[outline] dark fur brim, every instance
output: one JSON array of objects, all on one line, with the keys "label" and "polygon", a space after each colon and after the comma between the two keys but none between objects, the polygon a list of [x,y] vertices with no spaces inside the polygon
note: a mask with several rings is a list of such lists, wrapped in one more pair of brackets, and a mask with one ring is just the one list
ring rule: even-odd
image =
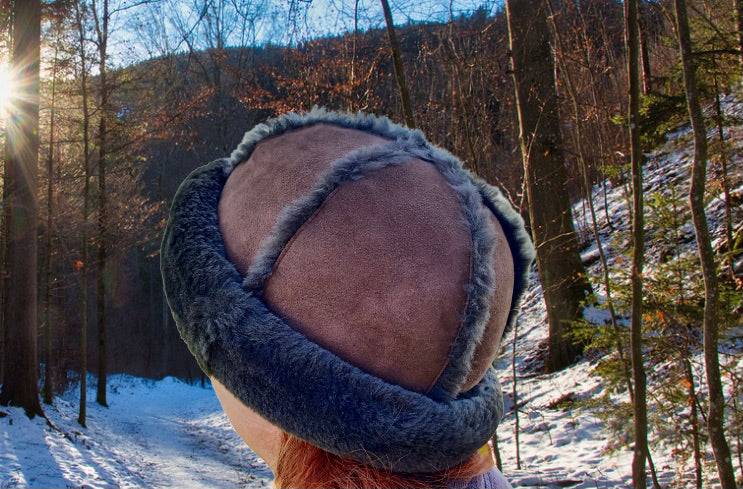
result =
[{"label": "dark fur brim", "polygon": [[[428,144],[419,132],[411,132],[382,119],[315,112],[303,116],[289,115],[251,130],[231,158],[217,161],[195,171],[184,181],[175,198],[162,244],[162,269],[166,294],[181,334],[204,370],[224,384],[234,395],[278,427],[330,452],[348,456],[380,468],[401,472],[433,472],[456,465],[471,455],[491,437],[502,415],[502,396],[492,368],[477,386],[464,394],[456,395],[469,368],[472,351],[481,338],[494,281],[490,265],[492,234],[482,209],[490,209],[502,223],[514,253],[516,284],[509,323],[513,323],[533,252],[519,216],[496,190],[474,181],[453,156]],[[280,251],[293,232],[335,186],[386,164],[399,164],[412,155],[435,164],[458,195],[472,234],[474,264],[462,329],[453,347],[452,360],[430,395],[413,392],[371,376],[308,340],[271,312],[260,297],[260,291]],[[318,121],[366,130],[391,139],[390,145],[355,152],[334,163],[309,194],[286,208],[245,278],[226,258],[218,223],[217,210],[221,191],[233,166],[246,159],[259,140]]]}]

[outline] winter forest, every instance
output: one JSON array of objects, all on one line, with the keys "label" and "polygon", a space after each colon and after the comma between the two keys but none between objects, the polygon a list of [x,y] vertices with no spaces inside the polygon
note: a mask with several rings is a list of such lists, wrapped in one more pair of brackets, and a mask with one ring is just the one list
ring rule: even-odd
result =
[{"label": "winter forest", "polygon": [[177,185],[196,167],[231,153],[247,130],[268,117],[315,107],[370,112],[423,131],[432,142],[458,156],[468,170],[500,188],[526,221],[538,254],[516,330],[504,339],[495,365],[505,393],[506,415],[493,440],[499,466],[514,487],[742,487],[743,476],[743,0],[449,0],[181,0],[1,0],[0,7],[0,135],[4,149],[0,175],[0,487],[266,487],[272,473],[232,430],[209,384],[179,336],[162,291],[159,257],[161,235]]}]

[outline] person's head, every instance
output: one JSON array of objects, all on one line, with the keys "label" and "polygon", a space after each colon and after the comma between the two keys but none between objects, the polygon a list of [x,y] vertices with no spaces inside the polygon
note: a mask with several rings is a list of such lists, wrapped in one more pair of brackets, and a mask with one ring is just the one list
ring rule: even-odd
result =
[{"label": "person's head", "polygon": [[276,118],[249,131],[233,155],[196,170],[185,180],[174,201],[163,242],[162,265],[166,294],[182,336],[212,382],[231,422],[243,438],[275,471],[278,484],[351,484],[337,480],[344,473],[361,484],[398,484],[394,474],[417,474],[414,479],[426,484],[432,480],[421,474],[455,474],[457,469],[477,470],[479,449],[490,439],[502,415],[502,396],[491,366],[504,331],[513,323],[534,252],[519,216],[497,190],[466,173],[452,155],[429,144],[418,131],[411,131],[374,117],[315,111]]}]

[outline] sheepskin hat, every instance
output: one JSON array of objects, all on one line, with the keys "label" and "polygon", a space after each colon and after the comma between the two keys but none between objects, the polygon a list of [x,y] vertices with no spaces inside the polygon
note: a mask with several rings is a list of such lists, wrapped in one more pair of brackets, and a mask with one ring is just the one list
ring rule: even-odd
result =
[{"label": "sheepskin hat", "polygon": [[279,428],[328,451],[396,472],[435,472],[461,463],[489,440],[503,414],[502,394],[491,365],[504,330],[514,322],[534,252],[521,218],[497,190],[466,172],[454,156],[428,143],[422,134],[373,116],[315,111],[278,117],[251,129],[231,156],[199,168],[186,178],[175,197],[162,243],[162,271],[166,295],[181,335],[205,372],[223,384],[238,399]]}]

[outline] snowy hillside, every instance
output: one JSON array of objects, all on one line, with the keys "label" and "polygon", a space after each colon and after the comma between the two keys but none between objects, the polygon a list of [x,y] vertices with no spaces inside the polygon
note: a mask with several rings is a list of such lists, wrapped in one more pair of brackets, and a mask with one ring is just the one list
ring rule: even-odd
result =
[{"label": "snowy hillside", "polygon": [[[109,409],[88,403],[88,428],[77,425],[77,392],[73,390],[43,408],[55,429],[41,419],[28,420],[20,409],[0,407],[0,487],[89,487],[202,488],[267,487],[271,481],[271,473],[232,430],[211,388],[189,385],[171,377],[155,382],[126,376],[110,377]],[[617,440],[610,440],[599,419],[582,409],[564,410],[555,406],[559,398],[585,399],[602,393],[601,378],[592,374],[592,362],[586,359],[569,369],[552,375],[540,375],[534,366],[541,344],[547,335],[546,314],[536,274],[526,297],[518,331],[515,360],[518,394],[522,470],[516,468],[515,420],[512,409],[498,430],[498,443],[503,462],[503,471],[515,486],[606,488],[630,486],[632,453],[624,448],[610,455],[606,448]],[[683,127],[670,136],[666,145],[650,156],[645,171],[646,192],[669,190],[674,184],[678,195],[686,193],[692,150],[689,129]],[[624,187],[608,188],[606,211],[617,231],[602,228],[602,239],[610,259],[616,259],[611,238],[617,233],[625,233],[629,222]],[[743,193],[743,124],[729,128],[727,134],[732,150],[733,191]],[[503,356],[496,360],[507,401],[507,411],[512,408],[511,338],[505,338]],[[653,451],[661,482],[667,487],[676,477],[676,468],[669,452]],[[710,223],[717,240],[722,236],[722,207],[720,198],[709,201]],[[725,340],[731,351],[740,356],[743,325]],[[743,119],[743,104],[728,96],[724,104],[726,113]],[[657,261],[659,252],[649,241],[647,273]],[[595,188],[595,200],[601,223],[604,215],[602,190]],[[579,224],[587,220],[583,203],[574,206]],[[693,249],[693,229],[684,227],[688,246]],[[586,262],[595,251],[595,245],[583,251]],[[593,320],[602,322],[604,313],[596,309]],[[739,208],[733,218],[739,226],[743,218]],[[87,398],[95,398],[92,388]]]},{"label": "snowy hillside", "polygon": [[[611,440],[602,427],[602,421],[584,410],[562,410],[554,405],[560,400],[568,398],[574,400],[594,398],[602,393],[601,379],[592,373],[592,362],[585,360],[564,371],[549,375],[536,375],[531,364],[539,355],[539,345],[547,338],[546,313],[536,273],[532,273],[532,286],[525,299],[520,320],[515,358],[520,422],[519,429],[522,470],[516,470],[515,421],[512,410],[498,429],[498,440],[505,472],[514,486],[593,488],[631,487],[632,451],[624,449],[609,455],[607,449],[614,444],[628,440]],[[685,202],[693,157],[693,144],[691,130],[687,125],[672,133],[663,147],[648,155],[643,177],[645,195],[658,191],[670,196],[672,187],[676,195]],[[608,214],[615,232],[604,225],[600,231],[603,247],[611,266],[617,258],[612,238],[621,233],[626,239],[630,216],[627,207],[626,188],[619,186],[607,190],[607,208],[605,213],[603,192],[597,185],[592,192],[600,227]],[[743,124],[726,129],[725,136],[729,146],[731,193],[743,194]],[[590,235],[591,244],[583,253],[584,262],[593,262],[592,276],[598,277],[600,265],[585,202],[579,202],[573,207],[580,234]],[[678,468],[668,452],[654,449],[652,453],[662,486],[686,487],[676,478]],[[721,189],[718,196],[707,203],[708,218],[715,248],[724,237],[724,203]],[[508,400],[514,383],[511,368],[511,338],[497,362],[505,396]],[[645,275],[650,277],[662,251],[653,238],[653,229],[646,229],[646,256]],[[725,348],[739,357],[739,372],[743,370],[743,323],[730,336],[722,339]],[[743,120],[743,105],[737,97],[728,96],[723,99],[724,114]],[[681,229],[685,253],[696,253],[693,228],[689,220]],[[593,309],[589,315],[594,323],[608,322],[608,313]],[[706,447],[711,483],[717,481],[710,447]],[[733,221],[739,229],[743,220],[743,210],[739,207],[733,211]],[[710,141],[718,139],[716,129],[709,129]],[[604,288],[594,281],[594,288],[600,295]],[[705,372],[701,370],[696,373],[701,382]],[[737,477],[741,469],[734,463]],[[708,180],[715,174],[709,169]]]}]

